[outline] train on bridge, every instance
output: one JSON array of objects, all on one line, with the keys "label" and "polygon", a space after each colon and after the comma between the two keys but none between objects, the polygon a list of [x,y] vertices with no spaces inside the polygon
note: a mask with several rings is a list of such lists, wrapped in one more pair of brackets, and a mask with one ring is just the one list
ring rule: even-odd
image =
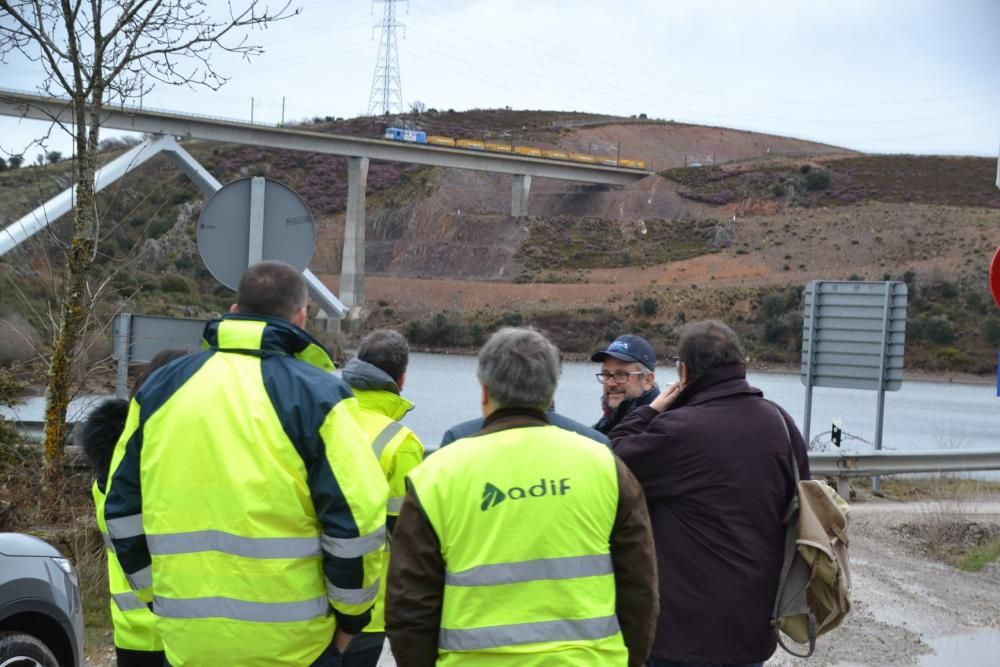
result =
[{"label": "train on bridge", "polygon": [[641,170],[647,170],[647,164],[645,160],[599,156],[587,153],[554,149],[543,149],[531,146],[515,145],[510,143],[472,139],[459,139],[438,135],[429,135],[423,131],[390,127],[385,130],[384,138],[390,140],[433,145],[470,150],[513,154],[531,157],[535,157]]}]

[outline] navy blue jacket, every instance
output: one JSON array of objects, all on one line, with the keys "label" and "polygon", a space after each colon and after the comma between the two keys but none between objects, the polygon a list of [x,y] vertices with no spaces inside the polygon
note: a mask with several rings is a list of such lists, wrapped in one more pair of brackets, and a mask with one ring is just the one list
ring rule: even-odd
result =
[{"label": "navy blue jacket", "polygon": [[[610,447],[610,440],[606,435],[576,421],[557,413],[553,408],[546,413],[549,423],[560,428],[578,433]],[[445,446],[458,439],[473,435],[482,430],[484,420],[480,417],[456,425],[447,430],[442,437],[441,446]]]}]

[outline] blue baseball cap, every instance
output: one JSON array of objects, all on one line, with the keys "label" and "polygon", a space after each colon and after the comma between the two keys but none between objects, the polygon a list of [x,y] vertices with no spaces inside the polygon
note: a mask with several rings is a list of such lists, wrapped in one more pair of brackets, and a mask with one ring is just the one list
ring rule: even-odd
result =
[{"label": "blue baseball cap", "polygon": [[655,369],[656,363],[656,355],[651,345],[644,338],[634,335],[622,335],[609,344],[606,350],[596,352],[591,357],[592,362],[602,362],[609,356],[628,362],[638,362],[651,371]]}]

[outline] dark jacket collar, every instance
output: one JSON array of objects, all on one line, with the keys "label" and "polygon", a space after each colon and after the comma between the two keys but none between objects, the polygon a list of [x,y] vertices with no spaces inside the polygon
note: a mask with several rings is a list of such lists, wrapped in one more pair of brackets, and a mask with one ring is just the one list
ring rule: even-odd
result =
[{"label": "dark jacket collar", "polygon": [[342,368],[342,377],[352,389],[359,389],[385,391],[398,395],[400,394],[399,386],[388,373],[370,363],[354,357]]},{"label": "dark jacket collar", "polygon": [[484,419],[482,430],[476,435],[482,435],[514,428],[542,426],[549,425],[547,414],[543,411],[531,408],[521,407],[507,407],[496,410]]},{"label": "dark jacket collar", "polygon": [[[264,356],[271,355],[293,356],[324,370],[331,371],[335,369],[332,359],[322,345],[306,332],[288,321],[283,319],[256,315],[228,314],[221,318],[207,323],[203,335],[203,347],[222,351]],[[258,330],[261,323],[265,324],[262,332]]]},{"label": "dark jacket collar", "polygon": [[628,414],[637,407],[648,405],[659,395],[660,391],[659,387],[654,383],[650,389],[638,397],[622,401],[614,411],[609,415],[605,415],[594,425],[594,429],[606,435]]},{"label": "dark jacket collar", "polygon": [[748,384],[746,380],[746,368],[744,363],[735,363],[711,369],[693,382],[685,387],[668,409],[674,409],[687,405],[695,405],[722,397],[741,394],[764,396],[762,391]]}]

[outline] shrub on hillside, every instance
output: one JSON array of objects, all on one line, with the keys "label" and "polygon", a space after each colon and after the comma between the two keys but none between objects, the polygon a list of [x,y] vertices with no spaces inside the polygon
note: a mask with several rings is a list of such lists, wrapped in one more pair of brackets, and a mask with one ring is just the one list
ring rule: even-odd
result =
[{"label": "shrub on hillside", "polygon": [[788,332],[789,328],[784,318],[780,317],[766,319],[764,329],[764,338],[767,343],[774,344],[781,342]]},{"label": "shrub on hillside", "polygon": [[521,313],[514,311],[507,311],[502,314],[499,321],[499,326],[519,327],[524,323],[524,319]]},{"label": "shrub on hillside", "polygon": [[941,345],[949,345],[955,341],[957,336],[953,325],[946,315],[935,315],[926,319],[916,319],[908,322],[907,329],[910,339],[915,342],[926,340]]},{"label": "shrub on hillside", "polygon": [[[0,416],[0,471],[4,470],[13,460],[13,447],[20,443],[20,436],[13,423]],[[0,367],[0,406],[12,407],[20,402],[19,398],[25,389],[8,369]]]},{"label": "shrub on hillside", "polygon": [[765,318],[770,319],[779,317],[785,313],[787,309],[786,302],[786,298],[782,295],[778,293],[766,294],[761,303],[761,308]]},{"label": "shrub on hillside", "polygon": [[939,351],[938,356],[941,360],[947,363],[950,368],[957,368],[961,369],[967,365],[970,360],[968,355],[961,351],[953,347],[944,347]]},{"label": "shrub on hillside", "polygon": [[825,190],[829,186],[830,180],[829,172],[823,170],[819,171],[810,171],[805,174],[807,190],[810,191],[818,191]]},{"label": "shrub on hillside", "polygon": [[186,276],[174,273],[169,273],[159,277],[159,287],[164,292],[178,294],[187,294],[192,292],[196,287],[193,280]]},{"label": "shrub on hillside", "polygon": [[983,322],[981,326],[981,333],[988,343],[994,346],[1000,346],[1000,320],[995,317],[988,317]]},{"label": "shrub on hillside", "polygon": [[16,363],[28,361],[34,358],[38,355],[34,346],[41,338],[36,328],[22,314],[11,311],[0,317],[0,338],[4,343],[0,350],[0,366],[6,366]]}]

